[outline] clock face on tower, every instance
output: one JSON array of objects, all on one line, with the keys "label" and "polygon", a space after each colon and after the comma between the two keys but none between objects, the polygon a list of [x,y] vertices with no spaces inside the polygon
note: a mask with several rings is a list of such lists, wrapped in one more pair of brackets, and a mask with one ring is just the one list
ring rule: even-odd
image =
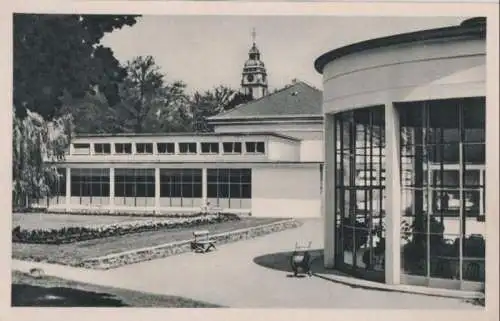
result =
[{"label": "clock face on tower", "polygon": [[254,76],[252,75],[248,75],[247,78],[248,81],[251,82],[254,80]]}]

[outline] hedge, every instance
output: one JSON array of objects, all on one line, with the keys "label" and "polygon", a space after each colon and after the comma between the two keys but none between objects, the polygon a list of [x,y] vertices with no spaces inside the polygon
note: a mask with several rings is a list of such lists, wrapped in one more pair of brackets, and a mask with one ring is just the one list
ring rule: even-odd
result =
[{"label": "hedge", "polygon": [[121,235],[166,229],[187,228],[203,225],[240,220],[239,216],[235,214],[223,213],[216,214],[201,214],[188,217],[183,217],[164,219],[157,219],[149,221],[122,222],[118,223],[89,226],[75,227],[66,227],[59,229],[48,229],[26,230],[22,229],[18,225],[12,229],[12,242],[17,243],[46,244],[65,244]]}]

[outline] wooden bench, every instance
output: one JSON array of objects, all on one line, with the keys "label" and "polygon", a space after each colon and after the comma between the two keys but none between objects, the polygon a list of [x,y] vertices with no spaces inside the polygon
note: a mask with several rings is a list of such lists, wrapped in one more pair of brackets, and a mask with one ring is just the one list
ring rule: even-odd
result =
[{"label": "wooden bench", "polygon": [[194,231],[193,233],[194,239],[191,243],[191,249],[196,252],[206,253],[212,249],[216,249],[214,240],[210,238],[208,230],[202,230],[200,231]]}]

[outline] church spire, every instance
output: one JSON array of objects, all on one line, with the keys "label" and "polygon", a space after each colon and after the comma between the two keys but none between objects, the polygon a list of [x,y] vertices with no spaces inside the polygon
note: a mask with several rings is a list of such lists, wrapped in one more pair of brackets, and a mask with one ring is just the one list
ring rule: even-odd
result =
[{"label": "church spire", "polygon": [[249,51],[248,58],[243,68],[241,85],[243,91],[246,95],[250,95],[254,99],[260,98],[265,95],[267,95],[268,90],[267,79],[267,74],[265,66],[263,62],[261,61],[260,52],[256,44],[256,32],[255,28],[252,28],[251,37],[252,35],[252,46]]}]

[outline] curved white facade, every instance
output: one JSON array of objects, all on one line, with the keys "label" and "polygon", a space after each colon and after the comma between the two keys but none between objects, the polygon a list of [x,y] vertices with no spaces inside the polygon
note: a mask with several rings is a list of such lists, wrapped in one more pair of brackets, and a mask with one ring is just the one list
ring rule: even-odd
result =
[{"label": "curved white facade", "polygon": [[[377,39],[333,50],[317,59],[315,68],[323,74],[324,150],[324,200],[325,234],[324,263],[327,268],[346,268],[357,276],[372,278],[391,284],[401,283],[458,289],[480,290],[484,283],[485,258],[468,251],[469,237],[485,236],[484,223],[477,216],[484,218],[484,191],[486,172],[484,156],[484,99],[486,95],[486,46],[483,25],[465,25],[454,27],[423,31]],[[427,240],[407,241],[402,230],[403,222],[423,221]],[[411,241],[425,249],[422,262],[409,262],[416,265],[408,269],[408,256],[402,254]],[[439,220],[446,232],[453,230],[457,237],[447,240],[442,231],[438,242],[433,239],[430,226]],[[443,177],[456,174],[458,194],[450,187],[443,186]],[[438,158],[434,148],[457,148],[452,160],[444,160],[451,151],[442,152]],[[469,115],[476,106],[479,116],[477,122],[471,125]],[[436,117],[440,112],[443,124],[449,119],[457,124],[436,126]],[[480,139],[473,143],[467,140],[471,132],[479,133]],[[470,165],[470,149],[480,158],[475,164]],[[420,178],[410,177],[410,181],[420,180],[420,184],[408,183],[407,172]],[[428,141],[442,131],[440,143]],[[446,252],[436,250],[438,243],[452,250]],[[477,175],[478,179],[470,186],[470,177]],[[413,114],[422,116],[422,120],[414,121]],[[457,110],[455,114],[448,112],[450,105]],[[413,225],[412,237],[416,239],[417,230]],[[449,136],[450,132],[456,133],[458,138]],[[409,133],[411,139],[406,141],[404,136]],[[423,265],[420,272],[416,266]],[[475,211],[475,216],[468,212]],[[484,238],[482,248],[484,254]]]},{"label": "curved white facade", "polygon": [[442,99],[456,97],[466,97],[485,96],[485,88],[486,72],[485,65],[486,45],[484,40],[448,40],[414,43],[410,45],[394,46],[366,51],[342,57],[326,65],[323,72],[324,96],[324,114],[333,113],[349,109],[374,105],[383,105],[389,102],[416,101],[421,100]]}]

